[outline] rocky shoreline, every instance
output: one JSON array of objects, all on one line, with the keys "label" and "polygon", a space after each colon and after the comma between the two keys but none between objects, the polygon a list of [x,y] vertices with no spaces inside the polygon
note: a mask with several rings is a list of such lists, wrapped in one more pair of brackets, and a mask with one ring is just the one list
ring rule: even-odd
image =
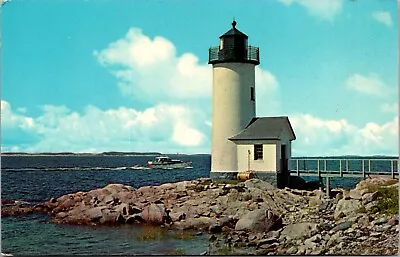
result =
[{"label": "rocky shoreline", "polygon": [[203,254],[231,254],[284,255],[294,254],[305,255],[397,255],[399,242],[398,211],[398,181],[382,177],[374,177],[362,181],[352,190],[335,189],[332,196],[328,197],[320,190],[278,189],[263,180],[253,179],[242,182],[214,183],[208,178],[164,184],[157,186],[147,186],[136,189],[130,186],[119,184],[111,184],[99,189],[65,195],[34,206],[26,206],[21,203],[2,205],[2,217],[28,214],[36,212],[46,213],[52,217],[52,222],[63,224],[91,225],[140,224],[159,226],[169,229],[209,233],[209,250]]}]

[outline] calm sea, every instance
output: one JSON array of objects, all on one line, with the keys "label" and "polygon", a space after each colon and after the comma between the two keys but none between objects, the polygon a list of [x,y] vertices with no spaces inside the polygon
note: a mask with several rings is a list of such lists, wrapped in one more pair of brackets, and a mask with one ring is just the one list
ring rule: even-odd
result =
[{"label": "calm sea", "polygon": [[[210,168],[210,155],[170,155],[170,157],[193,162],[193,169],[171,170],[134,170],[129,168],[136,164],[143,165],[155,156],[1,156],[1,200],[22,200],[33,204],[66,194],[81,191],[86,191],[106,186],[111,183],[118,183],[130,185],[136,188],[148,185],[158,185],[163,183],[190,180],[202,177],[208,177]],[[104,227],[76,226],[51,224],[48,216],[36,214],[27,216],[1,218],[1,245],[3,253],[11,253],[15,255],[84,254],[124,254],[128,255],[141,254],[199,254],[208,249],[208,235],[196,235],[182,239],[176,239],[173,231],[163,231],[156,240],[143,240],[142,233],[147,233],[144,227],[128,225],[124,226]],[[360,179],[336,179],[331,182],[332,187],[340,186],[349,188],[354,186]],[[313,179],[307,176],[307,180]]]}]

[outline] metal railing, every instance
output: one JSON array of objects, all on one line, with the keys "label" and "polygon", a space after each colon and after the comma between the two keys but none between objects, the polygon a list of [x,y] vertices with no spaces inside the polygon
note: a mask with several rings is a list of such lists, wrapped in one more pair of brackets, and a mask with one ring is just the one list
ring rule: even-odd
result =
[{"label": "metal railing", "polygon": [[224,48],[220,50],[219,47],[215,47],[209,48],[209,63],[227,62],[232,61],[236,61],[243,62],[241,61],[253,62],[258,64],[260,59],[259,54],[259,48],[257,47],[251,46],[247,46],[242,53],[233,47],[224,47]]},{"label": "metal railing", "polygon": [[320,176],[341,177],[347,176],[360,177],[365,177],[369,175],[389,175],[394,178],[399,176],[399,164],[398,159],[341,159],[325,158],[321,159],[317,158],[316,159],[310,158],[298,158],[290,160],[290,173],[300,176],[301,174],[322,177]]}]

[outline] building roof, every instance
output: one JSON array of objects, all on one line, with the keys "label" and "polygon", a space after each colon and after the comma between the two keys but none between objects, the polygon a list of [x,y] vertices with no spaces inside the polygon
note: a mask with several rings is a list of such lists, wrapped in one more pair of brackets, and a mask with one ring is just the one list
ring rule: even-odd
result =
[{"label": "building roof", "polygon": [[291,141],[296,139],[295,134],[289,120],[287,116],[283,116],[279,117],[256,117],[252,119],[245,129],[238,134],[228,139],[233,141],[238,140],[281,140],[281,135],[284,130],[288,130],[289,136],[290,134],[289,140]]},{"label": "building roof", "polygon": [[248,38],[248,36],[240,31],[235,27],[237,23],[236,23],[235,19],[232,23],[232,29],[231,29],[221,36],[220,37],[220,38],[230,36],[228,37],[234,36],[238,36]]}]

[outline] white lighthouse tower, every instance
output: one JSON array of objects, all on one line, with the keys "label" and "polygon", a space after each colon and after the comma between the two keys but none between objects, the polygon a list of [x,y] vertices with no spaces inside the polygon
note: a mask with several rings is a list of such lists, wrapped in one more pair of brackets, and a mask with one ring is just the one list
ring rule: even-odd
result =
[{"label": "white lighthouse tower", "polygon": [[237,145],[229,139],[243,130],[255,116],[255,66],[259,64],[259,47],[248,46],[248,36],[236,29],[236,21],[233,21],[231,29],[220,37],[220,46],[209,49],[209,64],[213,64],[212,111],[212,149],[211,178],[220,179],[230,179],[235,178],[238,171],[238,166]]}]

